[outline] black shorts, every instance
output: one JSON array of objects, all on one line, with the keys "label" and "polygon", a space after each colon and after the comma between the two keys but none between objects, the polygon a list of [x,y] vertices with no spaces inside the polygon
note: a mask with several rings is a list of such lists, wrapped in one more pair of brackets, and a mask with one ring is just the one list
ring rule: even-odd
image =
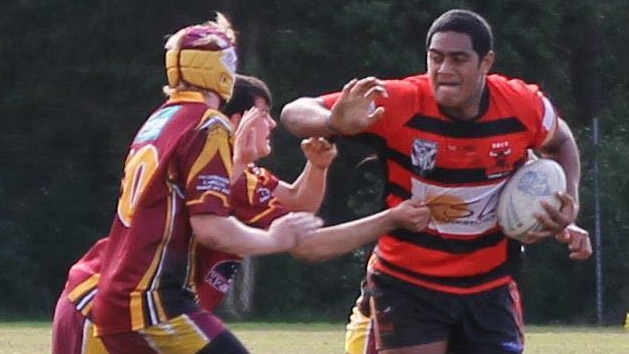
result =
[{"label": "black shorts", "polygon": [[414,285],[381,273],[375,273],[370,276],[373,296],[372,315],[376,322],[376,336],[378,350],[409,347],[443,341],[448,341],[448,352],[457,353],[507,354],[522,353],[523,347],[522,315],[517,285],[513,283],[483,292],[463,295],[446,293]]}]

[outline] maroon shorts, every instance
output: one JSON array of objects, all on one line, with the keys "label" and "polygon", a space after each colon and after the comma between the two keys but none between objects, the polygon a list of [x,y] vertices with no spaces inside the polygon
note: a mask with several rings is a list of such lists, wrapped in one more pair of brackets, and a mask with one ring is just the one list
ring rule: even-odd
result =
[{"label": "maroon shorts", "polygon": [[93,325],[91,321],[81,314],[67,298],[67,294],[64,290],[57,303],[54,315],[52,333],[52,354],[82,354],[86,353],[95,354],[103,354],[107,353],[100,339],[93,336]]}]

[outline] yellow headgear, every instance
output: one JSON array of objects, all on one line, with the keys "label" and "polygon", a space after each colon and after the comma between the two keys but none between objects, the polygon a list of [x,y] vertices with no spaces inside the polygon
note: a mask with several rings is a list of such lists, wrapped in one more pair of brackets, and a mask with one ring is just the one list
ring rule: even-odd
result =
[{"label": "yellow headgear", "polygon": [[184,28],[169,38],[165,47],[166,51],[165,58],[166,70],[169,86],[174,88],[183,83],[216,92],[221,98],[227,101],[232,95],[236,69],[237,55],[235,49],[235,37],[226,19],[219,14],[217,23],[209,22]]}]

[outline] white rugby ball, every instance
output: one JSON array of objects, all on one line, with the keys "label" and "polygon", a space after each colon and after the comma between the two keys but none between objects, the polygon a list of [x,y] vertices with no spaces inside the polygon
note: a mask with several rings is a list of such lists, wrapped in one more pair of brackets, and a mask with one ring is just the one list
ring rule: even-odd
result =
[{"label": "white rugby ball", "polygon": [[554,193],[559,191],[566,192],[566,178],[564,170],[556,161],[549,159],[539,159],[527,163],[518,169],[505,185],[500,194],[497,211],[498,222],[506,236],[520,240],[529,231],[538,231],[542,229],[542,224],[535,218],[534,213],[546,213],[540,202],[546,201],[555,208],[559,208],[561,203]]}]

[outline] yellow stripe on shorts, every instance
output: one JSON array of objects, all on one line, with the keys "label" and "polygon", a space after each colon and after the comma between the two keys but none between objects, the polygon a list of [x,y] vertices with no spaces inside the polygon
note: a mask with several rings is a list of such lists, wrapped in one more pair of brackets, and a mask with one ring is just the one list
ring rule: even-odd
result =
[{"label": "yellow stripe on shorts", "polygon": [[210,340],[192,320],[185,314],[183,314],[165,322],[138,331],[151,345],[155,349],[161,353],[195,353],[199,351],[208,344]]}]

